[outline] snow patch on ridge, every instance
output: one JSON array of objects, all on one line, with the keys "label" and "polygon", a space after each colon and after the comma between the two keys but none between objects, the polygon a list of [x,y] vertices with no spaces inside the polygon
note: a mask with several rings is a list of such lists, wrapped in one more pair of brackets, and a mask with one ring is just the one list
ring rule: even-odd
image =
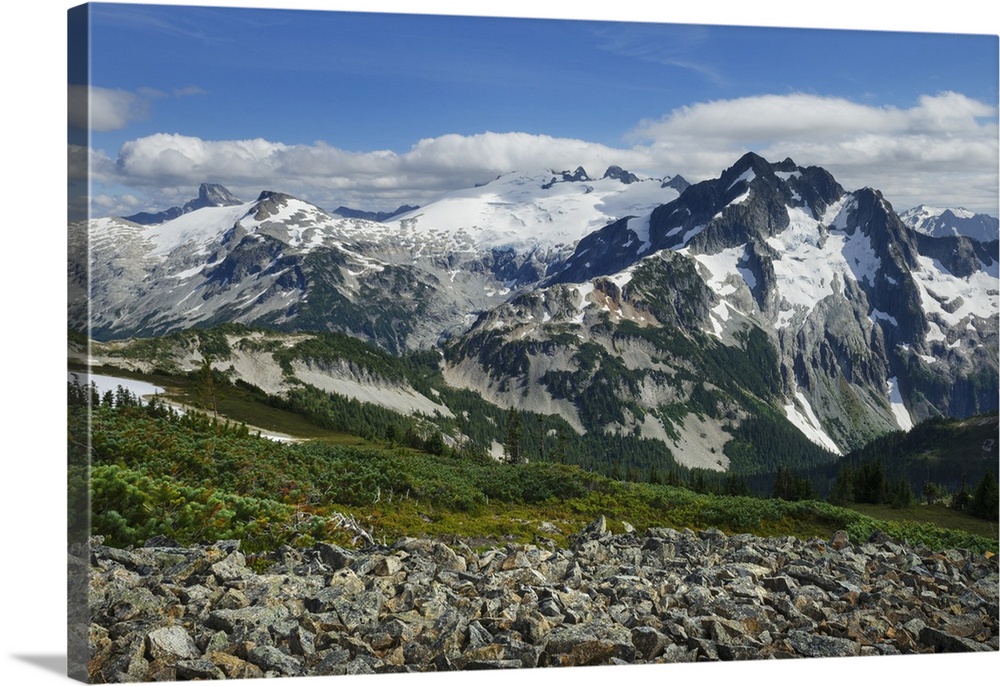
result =
[{"label": "snow patch on ridge", "polygon": [[823,429],[810,404],[802,392],[796,389],[792,403],[784,406],[787,418],[794,425],[811,441],[841,456],[842,451]]},{"label": "snow patch on ridge", "polygon": [[756,177],[755,171],[751,168],[749,168],[741,174],[738,178],[733,181],[727,189],[728,190],[732,188],[737,184],[742,181],[744,181],[748,184],[752,182]]},{"label": "snow patch on ridge", "polygon": [[200,250],[205,250],[208,244],[219,239],[223,233],[243,218],[256,203],[250,202],[242,205],[222,207],[207,207],[184,214],[172,220],[144,229],[143,234],[154,243],[149,256],[154,257],[165,256],[175,249],[185,245],[192,244]]},{"label": "snow patch on ridge", "polygon": [[650,225],[651,215],[647,215],[637,218],[633,218],[629,220],[627,225],[629,229],[635,232],[641,244],[636,249],[636,254],[641,254],[651,247],[650,236]]},{"label": "snow patch on ridge", "polygon": [[898,380],[895,376],[888,380],[888,397],[892,412],[898,426],[904,431],[908,431],[913,428],[913,422],[905,405],[899,387]]},{"label": "snow patch on ridge", "polygon": [[[919,290],[924,311],[939,318],[950,327],[959,327],[973,317],[985,319],[996,318],[999,309],[998,298],[997,265],[981,265],[982,269],[967,277],[955,277],[937,259],[921,256],[917,258],[921,269],[911,272]],[[936,334],[928,334],[928,340],[941,340],[945,336]]]},{"label": "snow patch on ridge", "polygon": [[[787,327],[798,312],[809,314],[819,302],[830,295],[841,294],[845,279],[874,283],[875,276],[881,264],[868,238],[858,231],[851,235],[841,232],[846,226],[845,211],[849,203],[844,199],[830,207],[822,220],[818,221],[803,208],[788,207],[789,225],[782,233],[767,240],[768,245],[776,250],[781,258],[773,261],[778,291],[791,308],[779,315],[778,328]],[[833,221],[827,231],[823,223],[831,217]]]}]

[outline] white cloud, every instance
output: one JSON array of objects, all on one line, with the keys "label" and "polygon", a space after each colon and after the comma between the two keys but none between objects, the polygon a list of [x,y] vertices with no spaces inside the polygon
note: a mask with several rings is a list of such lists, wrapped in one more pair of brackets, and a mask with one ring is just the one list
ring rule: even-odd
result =
[{"label": "white cloud", "polygon": [[332,208],[350,202],[384,209],[408,202],[423,202],[439,193],[490,180],[502,173],[518,170],[572,169],[581,164],[593,175],[600,175],[610,164],[647,166],[651,159],[643,152],[625,151],[583,141],[520,133],[486,133],[470,136],[449,135],[420,141],[403,155],[391,151],[349,152],[318,142],[311,145],[290,145],[258,139],[248,140],[206,141],[195,137],[161,133],[132,140],[123,145],[117,158],[117,172],[122,183],[153,189],[169,186],[195,187],[208,179],[224,184],[248,197],[264,189],[288,192]]},{"label": "white cloud", "polygon": [[135,93],[123,90],[72,84],[68,88],[68,126],[80,129],[88,129],[103,132],[123,129],[134,121],[146,118],[149,114],[150,100],[169,97],[180,98],[206,94],[203,89],[195,85],[174,89],[170,94],[154,88],[145,87],[138,89]]},{"label": "white cloud", "polygon": [[80,85],[69,85],[68,98],[68,124],[73,127],[83,129],[88,128],[88,113],[90,129],[94,131],[112,131],[124,128],[131,122],[146,116],[148,109],[145,99],[136,94],[127,91]]},{"label": "white cloud", "polygon": [[744,151],[753,150],[773,161],[791,157],[799,164],[826,167],[848,190],[868,185],[880,189],[900,210],[924,202],[942,202],[941,198],[964,198],[961,204],[996,214],[998,140],[996,108],[958,93],[948,92],[922,96],[912,108],[878,107],[836,98],[805,94],[769,95],[699,103],[675,110],[660,120],[640,122],[629,138],[648,146],[659,165],[676,169],[692,180],[714,177]]},{"label": "white cloud", "polygon": [[162,133],[131,140],[122,146],[111,175],[110,164],[97,165],[99,176],[114,175],[116,183],[163,196],[165,188],[178,188],[183,201],[203,181],[221,182],[243,197],[253,197],[263,189],[284,191],[330,208],[344,203],[369,209],[391,209],[402,203],[424,203],[437,194],[483,182],[505,172],[572,169],[581,164],[594,177],[613,164],[653,176],[681,174],[692,181],[715,177],[746,151],[753,150],[774,162],[791,156],[800,166],[825,166],[849,190],[867,186],[878,187],[899,210],[921,203],[960,204],[974,210],[996,213],[998,143],[995,108],[954,92],[922,97],[913,108],[878,107],[836,98],[798,93],[699,103],[675,110],[660,120],[640,122],[630,137],[631,147],[618,149],[586,141],[517,132],[464,135],[450,134],[417,141],[409,151],[350,152],[319,142],[308,145],[291,145],[260,139],[211,141],[189,136]]}]

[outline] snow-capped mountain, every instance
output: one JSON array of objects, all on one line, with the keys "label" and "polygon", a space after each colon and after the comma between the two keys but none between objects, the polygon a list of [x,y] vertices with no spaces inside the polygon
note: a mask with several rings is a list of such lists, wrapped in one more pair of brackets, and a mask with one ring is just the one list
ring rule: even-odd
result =
[{"label": "snow-capped mountain", "polygon": [[[653,180],[634,180],[625,171],[593,182],[581,168],[571,180],[552,173],[505,175],[483,186],[446,195],[434,202],[383,223],[331,215],[317,206],[280,193],[265,191],[253,202],[237,202],[224,188],[203,184],[197,200],[167,212],[133,219],[102,218],[71,228],[81,240],[88,235],[95,261],[90,266],[92,335],[102,338],[161,334],[184,328],[233,321],[293,329],[338,330],[360,336],[395,352],[431,346],[442,336],[462,332],[478,312],[501,303],[514,289],[534,284],[558,261],[571,253],[579,238],[626,212],[649,212],[653,207],[677,197],[677,190]],[[71,313],[71,321],[82,325],[88,314],[80,302]]]},{"label": "snow-capped mountain", "polygon": [[[253,202],[205,204],[153,225],[111,217],[71,226],[71,254],[86,255],[87,240],[96,260],[70,265],[71,284],[89,285],[91,335],[100,339],[155,335],[234,321],[288,331],[340,331],[366,340],[394,353],[441,346],[445,379],[497,403],[561,415],[577,430],[595,435],[625,434],[662,442],[686,466],[746,470],[769,459],[762,446],[774,441],[798,451],[800,465],[816,459],[815,445],[834,453],[933,415],[962,416],[996,409],[998,396],[998,244],[960,236],[928,236],[907,226],[876,189],[844,190],[826,170],[785,161],[773,164],[751,152],[716,178],[691,185],[681,179],[643,179],[614,166],[596,180],[584,170],[505,174],[482,186],[457,191],[385,222],[340,217],[285,194],[265,191]],[[71,326],[88,322],[86,298],[71,298]]]},{"label": "snow-capped mountain", "polygon": [[600,179],[593,180],[582,167],[572,172],[508,173],[486,184],[446,194],[423,207],[392,218],[381,228],[371,228],[364,239],[381,254],[404,251],[410,260],[447,255],[453,263],[449,276],[473,267],[470,263],[481,263],[508,289],[537,282],[569,255],[583,237],[623,216],[648,213],[655,207],[676,198],[679,194],[675,188],[655,179],[641,179],[617,167],[610,167]]},{"label": "snow-capped mountain", "polygon": [[[558,411],[579,428],[657,436],[692,462],[708,466],[747,421],[763,421],[746,409],[759,403],[778,409],[811,440],[834,452],[849,449],[876,435],[937,414],[961,416],[997,408],[997,328],[999,279],[997,245],[962,237],[932,238],[910,230],[875,189],[846,192],[824,169],[798,167],[790,159],[774,165],[750,153],[715,179],[690,186],[675,200],[644,215],[620,219],[582,238],[573,254],[535,290],[481,317],[471,331],[447,350],[452,381],[511,405],[522,395],[540,410]],[[717,363],[721,357],[743,372],[743,382]],[[707,393],[713,399],[706,405],[690,401]],[[595,405],[607,408],[598,421],[591,411]],[[602,369],[610,365],[619,372],[605,379]]]},{"label": "snow-capped mountain", "polygon": [[391,224],[410,236],[430,231],[448,234],[455,249],[473,249],[480,252],[501,248],[513,248],[520,252],[571,249],[581,238],[623,216],[647,213],[657,206],[675,199],[680,193],[656,179],[642,179],[613,166],[601,179],[591,180],[582,167],[573,172],[530,174],[513,173],[502,175],[490,183],[451,193],[425,207],[396,218]]},{"label": "snow-capped mountain", "polygon": [[1000,220],[986,214],[974,213],[963,208],[938,208],[921,205],[900,214],[901,220],[908,226],[923,234],[936,237],[953,236],[965,236],[983,242],[996,241],[1000,236]]}]

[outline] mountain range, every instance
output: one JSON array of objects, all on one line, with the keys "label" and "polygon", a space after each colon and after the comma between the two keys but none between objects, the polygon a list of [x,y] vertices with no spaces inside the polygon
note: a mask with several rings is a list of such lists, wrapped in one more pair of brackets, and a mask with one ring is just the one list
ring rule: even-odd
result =
[{"label": "mountain range", "polygon": [[[579,435],[622,438],[656,445],[678,465],[746,473],[762,468],[779,443],[797,465],[830,459],[889,431],[935,416],[965,416],[997,409],[1000,270],[995,218],[923,207],[899,215],[877,189],[844,190],[827,170],[746,154],[716,178],[691,185],[680,177],[649,180],[613,166],[597,179],[582,169],[511,174],[375,222],[356,211],[349,218],[276,191],[243,203],[219,186],[202,185],[198,200],[162,213],[98,219],[70,226],[71,256],[88,243],[97,260],[69,265],[71,286],[89,287],[90,310],[84,297],[71,298],[70,323],[99,341],[111,342],[236,322],[276,332],[340,332],[400,357],[436,349],[443,390],[466,390],[494,405],[560,418]],[[353,383],[354,398],[388,380],[360,364],[306,368]],[[277,364],[278,392],[306,379]]]},{"label": "mountain range", "polygon": [[997,240],[1000,224],[997,218],[981,213],[974,213],[963,208],[937,208],[921,205],[903,212],[900,216],[904,223],[921,233],[937,237],[948,236],[964,236],[984,242]]}]

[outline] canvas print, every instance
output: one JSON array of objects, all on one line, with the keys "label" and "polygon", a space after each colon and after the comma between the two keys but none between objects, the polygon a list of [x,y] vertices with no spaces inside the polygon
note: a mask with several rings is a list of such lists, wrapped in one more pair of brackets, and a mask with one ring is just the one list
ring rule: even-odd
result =
[{"label": "canvas print", "polygon": [[998,650],[998,36],[218,7],[93,3],[69,10],[68,443],[69,675],[86,683],[104,683],[817,658],[855,659]]}]

